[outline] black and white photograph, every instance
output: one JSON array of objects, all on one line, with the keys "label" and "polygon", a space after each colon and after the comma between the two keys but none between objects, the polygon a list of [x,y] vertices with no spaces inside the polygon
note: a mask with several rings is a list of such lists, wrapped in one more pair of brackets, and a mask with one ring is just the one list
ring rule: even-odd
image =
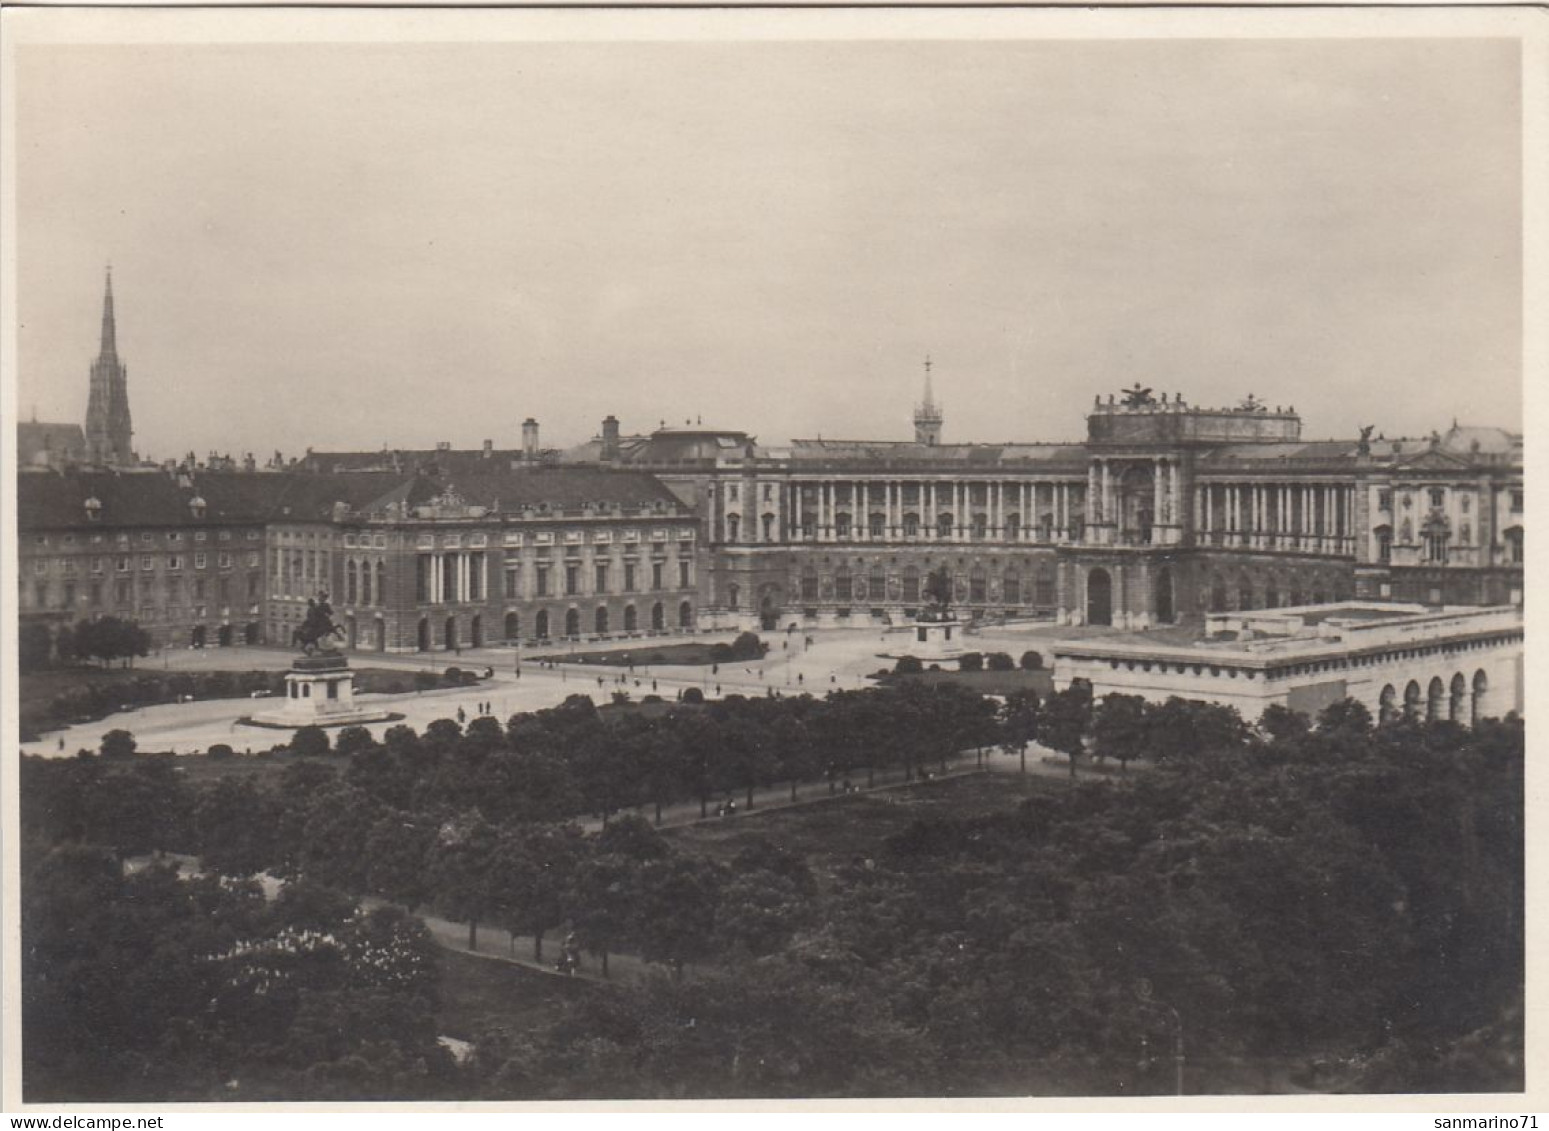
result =
[{"label": "black and white photograph", "polygon": [[57,9],[3,12],[3,616],[6,1109],[218,1105],[838,1102],[1242,1103],[1453,1096],[1449,1111],[1502,1111],[1532,1095],[1525,528],[1531,387],[1544,379],[1545,34],[1532,10]]}]

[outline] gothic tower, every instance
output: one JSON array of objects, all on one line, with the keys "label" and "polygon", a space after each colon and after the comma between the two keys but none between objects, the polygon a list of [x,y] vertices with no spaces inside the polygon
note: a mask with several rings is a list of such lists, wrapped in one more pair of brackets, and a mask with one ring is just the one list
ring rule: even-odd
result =
[{"label": "gothic tower", "polygon": [[916,443],[932,446],[940,444],[943,415],[941,407],[934,402],[931,381],[932,364],[928,356],[925,363],[925,384],[923,401],[915,407],[914,415],[915,437]]},{"label": "gothic tower", "polygon": [[102,318],[100,352],[91,368],[89,397],[86,422],[87,458],[90,462],[110,466],[132,466],[135,461],[131,446],[132,430],[127,389],[127,368],[119,359],[116,348],[116,328],[110,268],[107,277]]}]

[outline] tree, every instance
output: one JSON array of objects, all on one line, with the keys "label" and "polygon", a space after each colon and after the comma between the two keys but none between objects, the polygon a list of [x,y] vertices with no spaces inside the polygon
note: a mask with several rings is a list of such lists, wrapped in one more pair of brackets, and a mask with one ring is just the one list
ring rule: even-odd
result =
[{"label": "tree", "polygon": [[1026,749],[1028,744],[1039,739],[1043,711],[1039,697],[1034,690],[1012,692],[1007,697],[1000,714],[1001,732],[1000,744],[1003,749],[1016,751],[1020,758],[1020,772],[1026,774]]},{"label": "tree", "polygon": [[1019,667],[1025,671],[1037,671],[1043,669],[1043,657],[1037,650],[1024,651],[1019,660]]},{"label": "tree", "polygon": [[496,900],[500,906],[503,922],[513,941],[518,933],[530,933],[534,940],[534,962],[543,962],[543,943],[546,933],[564,924],[566,909],[566,897],[574,881],[576,870],[587,856],[588,843],[575,826],[523,826],[503,833],[495,864]]},{"label": "tree", "polygon": [[452,919],[468,921],[468,950],[478,951],[478,925],[488,919],[497,906],[493,869],[498,843],[496,830],[477,814],[466,814],[443,824],[431,848],[428,871],[438,908]]},{"label": "tree", "polygon": [[1309,733],[1310,725],[1306,716],[1283,705],[1272,703],[1265,708],[1261,715],[1258,725],[1260,731],[1274,741],[1284,742],[1304,736]]},{"label": "tree", "polygon": [[1069,687],[1050,696],[1043,709],[1040,728],[1042,744],[1068,755],[1071,778],[1075,779],[1078,759],[1085,752],[1085,740],[1092,719],[1092,696],[1090,684],[1076,680]]},{"label": "tree", "polygon": [[54,639],[46,622],[29,620],[18,624],[18,666],[25,671],[38,670],[49,666],[53,657]]},{"label": "tree", "polygon": [[894,669],[894,675],[917,675],[923,673],[924,669],[923,663],[918,657],[910,655],[898,657]]},{"label": "tree", "polygon": [[292,753],[301,756],[319,756],[329,753],[329,737],[322,727],[314,725],[308,725],[295,730],[288,747]]},{"label": "tree", "polygon": [[375,742],[369,730],[362,726],[347,726],[340,730],[335,740],[334,746],[337,753],[346,756],[350,756],[367,751],[375,746]]},{"label": "tree", "polygon": [[227,876],[245,877],[264,870],[277,862],[278,805],[269,790],[260,789],[251,777],[226,777],[203,789],[194,803],[194,824],[199,853],[204,866]]},{"label": "tree", "polygon": [[1372,715],[1368,708],[1359,701],[1351,698],[1345,698],[1329,704],[1320,711],[1317,720],[1317,728],[1320,733],[1341,732],[1363,735],[1369,733],[1372,728]]},{"label": "tree", "polygon": [[703,958],[712,952],[716,910],[719,901],[722,878],[720,869],[710,862],[687,857],[671,856],[645,863],[641,868],[634,910],[633,931],[642,957],[649,961],[661,961],[670,964],[675,979],[680,979],[685,963]]},{"label": "tree", "polygon": [[126,758],[132,756],[137,748],[137,742],[129,731],[121,729],[114,729],[104,734],[100,746],[100,752],[104,757],[117,758]]},{"label": "tree", "polygon": [[1004,652],[993,652],[986,655],[986,663],[988,670],[1004,672],[1015,670],[1015,664],[1010,655]]},{"label": "tree", "polygon": [[1145,716],[1146,703],[1143,697],[1119,693],[1110,693],[1104,697],[1093,713],[1092,731],[1097,757],[1113,757],[1119,761],[1123,772],[1129,762],[1143,753],[1146,736]]},{"label": "tree", "polygon": [[978,672],[984,669],[984,657],[982,653],[974,651],[964,653],[958,657],[959,671],[964,672]]}]

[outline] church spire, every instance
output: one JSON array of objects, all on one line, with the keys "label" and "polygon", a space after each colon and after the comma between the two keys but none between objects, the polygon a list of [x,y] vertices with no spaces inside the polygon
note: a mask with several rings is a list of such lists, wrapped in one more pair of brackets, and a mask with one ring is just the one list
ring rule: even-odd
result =
[{"label": "church spire", "polygon": [[944,417],[940,407],[934,401],[931,374],[933,366],[931,358],[927,356],[924,363],[925,373],[924,394],[922,402],[916,406],[914,414],[915,435],[917,443],[933,446],[940,442],[941,430]]},{"label": "church spire", "polygon": [[106,273],[106,280],[102,318],[100,356],[105,357],[116,357],[116,327],[112,283],[112,270],[109,264]]}]

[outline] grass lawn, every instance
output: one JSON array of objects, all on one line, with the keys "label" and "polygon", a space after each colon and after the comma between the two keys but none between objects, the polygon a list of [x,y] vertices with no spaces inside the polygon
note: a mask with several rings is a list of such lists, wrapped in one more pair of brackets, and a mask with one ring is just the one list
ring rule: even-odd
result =
[{"label": "grass lawn", "polygon": [[884,838],[904,829],[916,819],[967,816],[1011,810],[1028,795],[1068,789],[1063,781],[998,773],[967,775],[870,793],[836,797],[832,800],[664,830],[678,848],[726,863],[751,840],[766,839],[804,857],[818,875],[876,854]]},{"label": "grass lawn", "polygon": [[561,662],[569,664],[596,664],[622,667],[632,664],[639,666],[707,665],[717,662],[751,662],[748,657],[723,659],[712,656],[712,649],[719,645],[723,647],[729,642],[686,642],[671,644],[656,644],[647,640],[626,648],[535,656],[531,659]]},{"label": "grass lawn", "polygon": [[[443,971],[440,1006],[437,1015],[438,1033],[471,1042],[487,1029],[498,1026],[510,1029],[536,1028],[556,1018],[563,1002],[576,999],[579,995],[607,991],[586,981],[542,973],[521,966],[443,949],[440,953]],[[504,945],[500,932],[490,932],[491,945]],[[522,944],[527,952],[523,957],[530,955],[530,945]],[[557,951],[557,941],[549,945]]]},{"label": "grass lawn", "polygon": [[955,683],[982,694],[1006,695],[1014,692],[1031,690],[1036,692],[1042,700],[1052,693],[1052,673],[1047,669],[1034,671],[996,671],[962,672],[953,670],[927,671],[917,675],[899,676],[890,674],[877,677],[879,683],[906,686],[912,683],[930,686],[942,683]]}]

